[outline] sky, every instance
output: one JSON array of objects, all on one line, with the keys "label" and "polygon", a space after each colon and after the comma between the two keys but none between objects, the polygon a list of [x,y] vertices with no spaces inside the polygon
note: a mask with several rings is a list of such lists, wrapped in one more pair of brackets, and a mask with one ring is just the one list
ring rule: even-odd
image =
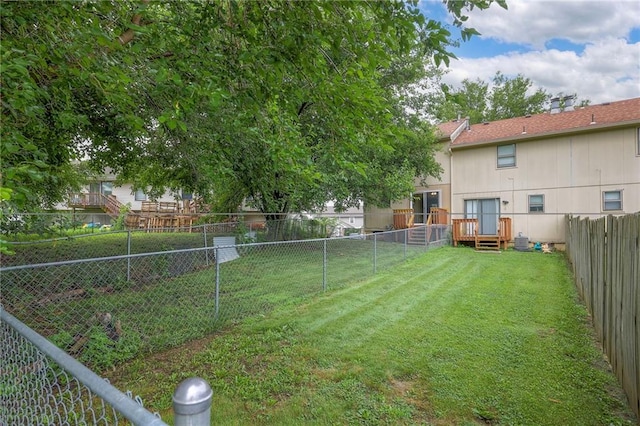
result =
[{"label": "sky", "polygon": [[[449,69],[442,79],[444,83],[458,87],[463,79],[490,81],[498,70],[509,78],[521,74],[533,81],[533,89],[542,88],[552,95],[563,94],[578,94],[578,100],[588,100],[593,104],[640,97],[640,0],[507,0],[508,11],[493,3],[489,9],[468,11],[467,25],[482,33],[450,50],[459,58],[450,62]],[[426,17],[447,23],[454,39],[459,39],[459,31],[454,27],[441,0],[421,0],[419,6]]]}]

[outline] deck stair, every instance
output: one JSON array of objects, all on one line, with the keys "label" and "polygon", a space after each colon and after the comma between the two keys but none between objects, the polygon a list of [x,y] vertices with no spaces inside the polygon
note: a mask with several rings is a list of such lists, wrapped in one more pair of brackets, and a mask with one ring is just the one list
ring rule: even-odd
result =
[{"label": "deck stair", "polygon": [[123,204],[117,199],[115,195],[106,195],[99,193],[75,193],[71,195],[68,203],[69,207],[85,209],[100,209],[114,219],[118,217],[123,206]]},{"label": "deck stair", "polygon": [[417,227],[410,228],[408,233],[408,237],[407,244],[412,245],[424,245],[427,238],[427,228],[424,226],[415,226]]},{"label": "deck stair", "polygon": [[500,239],[500,235],[481,235],[475,234],[475,250],[491,250],[500,251],[501,242]]}]

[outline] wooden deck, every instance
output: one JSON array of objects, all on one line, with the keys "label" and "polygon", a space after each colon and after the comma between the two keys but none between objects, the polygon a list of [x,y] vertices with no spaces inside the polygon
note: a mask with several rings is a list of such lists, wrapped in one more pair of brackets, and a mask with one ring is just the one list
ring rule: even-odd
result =
[{"label": "wooden deck", "polygon": [[494,235],[486,235],[478,234],[478,219],[452,219],[453,245],[457,246],[459,242],[474,242],[476,249],[492,249],[499,250],[502,246],[505,250],[512,238],[511,225],[511,218],[501,217],[499,220],[498,233]]},{"label": "wooden deck", "polygon": [[[142,201],[140,211],[129,211],[125,218],[125,228],[133,230],[144,230],[148,232],[170,232],[174,231],[191,232],[194,223],[207,211],[206,206],[196,200],[184,200],[180,202],[164,202]],[[70,196],[68,204],[71,208],[90,209],[100,209],[113,218],[119,217],[123,204],[113,195],[105,195],[98,193],[75,193]]]},{"label": "wooden deck", "polygon": [[[411,228],[415,225],[414,221],[415,217],[413,209],[393,209],[393,219],[394,221],[393,226],[395,230]],[[447,209],[442,208],[432,207],[429,213],[427,223],[417,225],[447,225],[448,223],[449,213]]]},{"label": "wooden deck", "polygon": [[118,201],[114,195],[106,195],[99,193],[73,193],[69,199],[68,206],[73,208],[92,209],[100,209],[113,218],[119,217],[121,207],[124,205]]},{"label": "wooden deck", "polygon": [[191,232],[193,224],[197,221],[200,215],[192,210],[192,205],[188,202],[179,203],[177,202],[164,202],[142,201],[140,212],[129,212],[125,220],[125,225],[127,229],[136,230],[144,230],[148,232],[169,232],[174,231]]}]

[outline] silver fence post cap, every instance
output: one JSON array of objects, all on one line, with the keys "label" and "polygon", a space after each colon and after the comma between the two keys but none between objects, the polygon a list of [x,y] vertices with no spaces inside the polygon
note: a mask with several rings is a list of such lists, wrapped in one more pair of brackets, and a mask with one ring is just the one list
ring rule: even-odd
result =
[{"label": "silver fence post cap", "polygon": [[187,415],[197,414],[206,410],[210,407],[212,398],[213,392],[209,384],[203,379],[196,377],[189,378],[180,383],[173,394],[173,406],[176,414]]}]

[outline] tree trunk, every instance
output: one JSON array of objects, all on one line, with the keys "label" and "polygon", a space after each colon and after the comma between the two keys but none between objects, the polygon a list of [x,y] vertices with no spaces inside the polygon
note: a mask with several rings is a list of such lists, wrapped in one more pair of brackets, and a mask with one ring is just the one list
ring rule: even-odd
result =
[{"label": "tree trunk", "polygon": [[265,213],[266,224],[268,230],[267,235],[268,241],[281,241],[285,239],[286,233],[286,221],[287,213]]}]

